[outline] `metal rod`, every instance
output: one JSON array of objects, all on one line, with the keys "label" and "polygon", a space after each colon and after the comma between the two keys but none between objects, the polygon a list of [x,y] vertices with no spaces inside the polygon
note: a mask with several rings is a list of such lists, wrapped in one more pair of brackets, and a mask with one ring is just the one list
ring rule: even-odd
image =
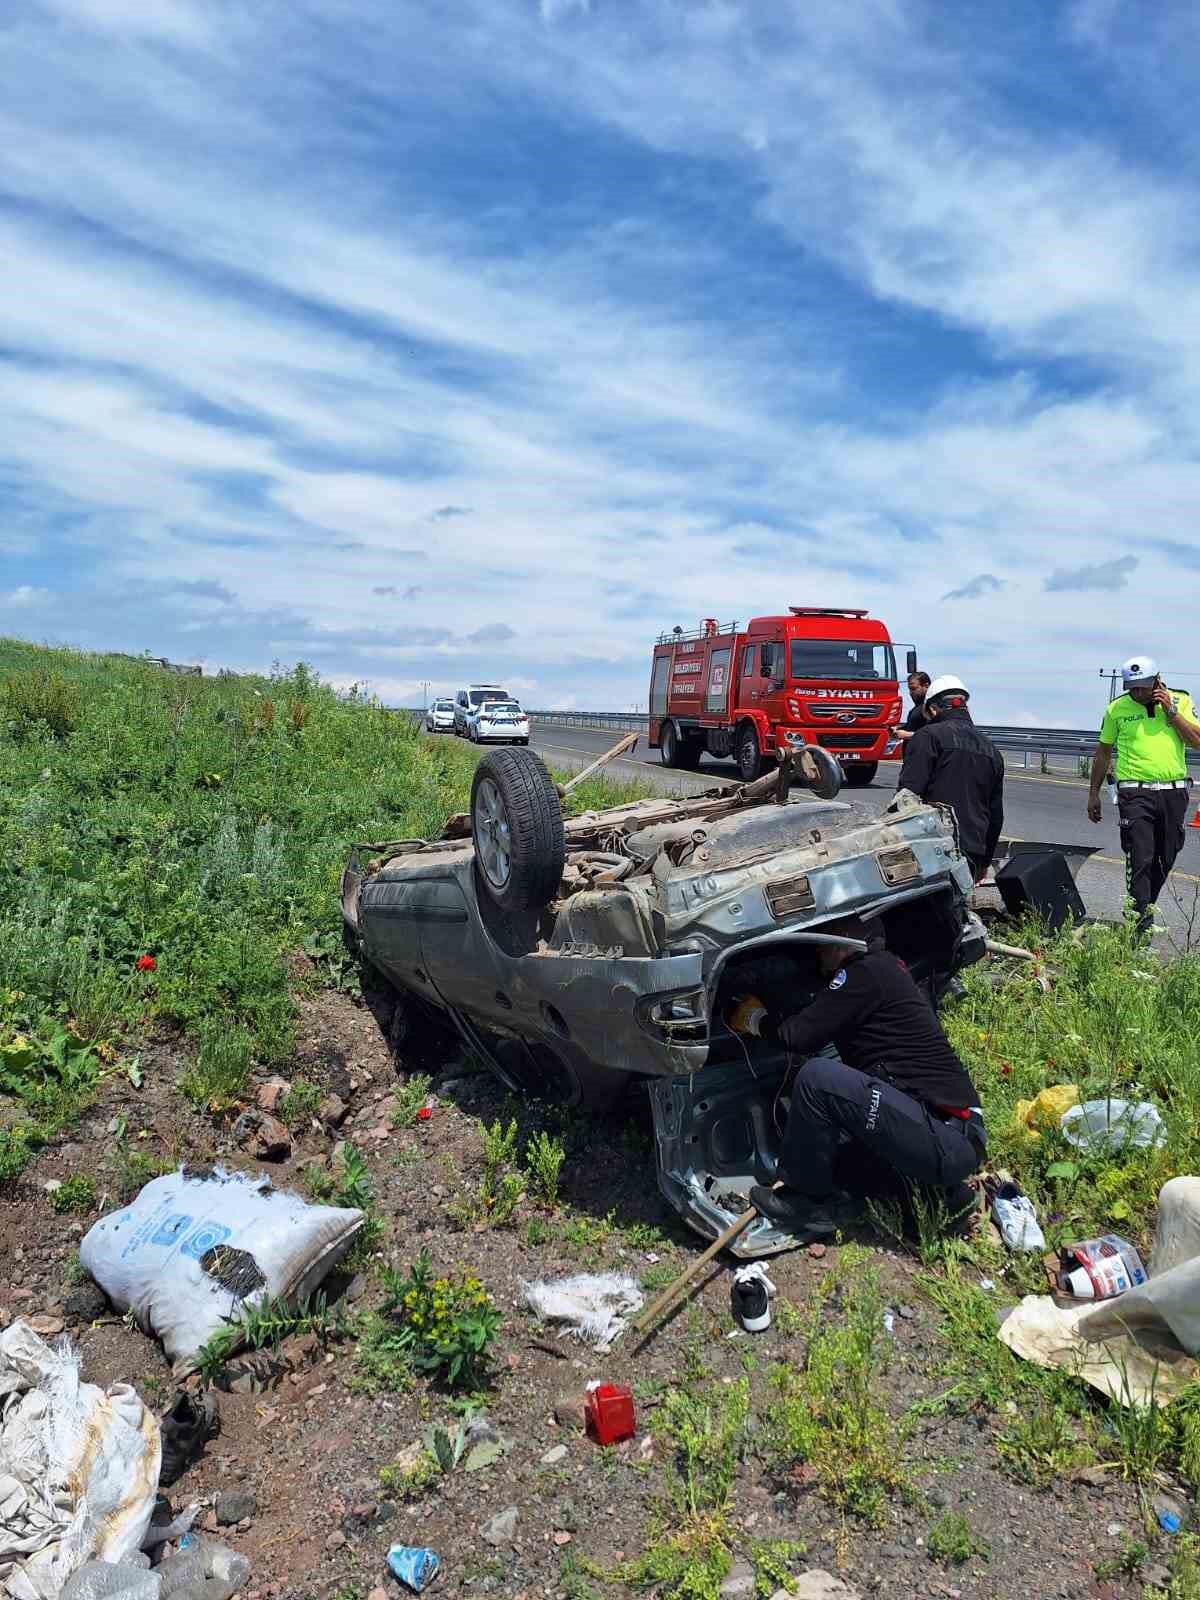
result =
[{"label": "metal rod", "polygon": [[737,1218],[701,1255],[693,1260],[678,1276],[631,1324],[638,1334],[646,1332],[650,1326],[693,1282],[703,1267],[740,1235],[759,1214],[756,1207],[751,1207]]}]

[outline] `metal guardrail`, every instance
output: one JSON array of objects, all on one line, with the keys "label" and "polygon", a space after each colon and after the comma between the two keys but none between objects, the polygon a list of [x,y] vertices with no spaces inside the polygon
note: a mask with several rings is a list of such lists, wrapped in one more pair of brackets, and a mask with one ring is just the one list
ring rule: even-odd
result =
[{"label": "metal guardrail", "polygon": [[[1018,727],[979,725],[1001,750],[1024,752],[1027,767],[1029,755],[1048,758],[1054,754],[1090,759],[1096,747],[1097,733],[1096,729],[1035,729]],[[617,731],[646,731],[649,719],[645,714],[583,711],[532,710],[528,713],[533,720],[552,725],[602,728]],[[1200,770],[1200,752],[1188,751],[1189,766]]]}]

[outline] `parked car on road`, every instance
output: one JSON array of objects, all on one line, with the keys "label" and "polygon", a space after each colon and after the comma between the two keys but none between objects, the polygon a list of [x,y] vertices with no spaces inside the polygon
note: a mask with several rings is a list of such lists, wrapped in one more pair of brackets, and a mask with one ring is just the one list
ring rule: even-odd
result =
[{"label": "parked car on road", "polygon": [[428,732],[454,732],[454,702],[448,698],[441,698],[434,701],[427,710],[425,725]]},{"label": "parked car on road", "polygon": [[[788,1063],[780,1045],[735,1037],[722,1020],[733,998],[751,992],[776,1005],[799,1006],[823,984],[815,955],[829,920],[853,913],[879,921],[888,944],[935,1000],[957,970],[984,954],[984,929],[969,909],[971,869],[959,851],[952,813],[903,791],[878,819],[836,799],[841,771],[829,753],[810,747],[752,785],[728,785],[682,801],[654,797],[564,820],[557,788],[538,756],[526,750],[489,750],[476,767],[469,814],[452,818],[436,841],[357,847],[342,874],[341,903],[348,942],[397,988],[403,1025],[432,1012],[449,1021],[469,1047],[513,1092],[558,1093],[574,1103],[611,1103],[634,1076],[648,1083],[656,1133],[657,1182],[668,1200],[694,1229],[713,1239],[745,1209],[750,1185],[774,1181],[778,1156],[775,1103]],[[733,1248],[743,1256],[767,1255],[794,1242],[761,1216]],[[797,764],[810,794],[789,795]]]},{"label": "parked car on road", "polygon": [[487,699],[471,710],[467,724],[468,738],[477,743],[508,743],[528,745],[530,736],[529,720],[519,703],[510,699],[493,700]]},{"label": "parked car on road", "polygon": [[506,690],[499,685],[491,684],[472,684],[460,689],[455,696],[454,709],[454,732],[461,737],[467,737],[469,732],[468,724],[472,712],[482,705],[485,699],[496,700],[505,700],[510,698]]}]

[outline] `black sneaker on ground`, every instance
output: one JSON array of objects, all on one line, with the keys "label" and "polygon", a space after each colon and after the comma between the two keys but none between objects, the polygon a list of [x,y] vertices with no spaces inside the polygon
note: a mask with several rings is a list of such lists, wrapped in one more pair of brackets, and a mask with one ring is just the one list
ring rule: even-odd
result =
[{"label": "black sneaker on ground", "polygon": [[770,1296],[766,1274],[757,1262],[753,1267],[738,1269],[731,1284],[731,1311],[735,1321],[744,1329],[751,1332],[764,1331],[770,1324]]},{"label": "black sneaker on ground", "polygon": [[751,1188],[749,1197],[752,1204],[763,1215],[794,1236],[815,1238],[834,1234],[842,1224],[836,1213],[837,1196],[818,1201],[793,1190],[777,1189],[756,1185]]},{"label": "black sneaker on ground", "polygon": [[162,1459],[159,1482],[163,1487],[173,1484],[201,1453],[205,1441],[219,1433],[219,1419],[214,1396],[208,1393],[198,1405],[187,1392],[180,1390],[161,1421]]}]

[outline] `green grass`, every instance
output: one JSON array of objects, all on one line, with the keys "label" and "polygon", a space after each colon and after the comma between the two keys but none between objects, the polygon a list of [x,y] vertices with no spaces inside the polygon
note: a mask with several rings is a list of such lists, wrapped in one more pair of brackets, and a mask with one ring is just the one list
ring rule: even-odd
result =
[{"label": "green grass", "polygon": [[972,1533],[968,1520],[962,1513],[947,1511],[930,1528],[927,1541],[927,1547],[931,1559],[961,1566],[974,1557],[987,1557],[988,1543]]},{"label": "green grass", "polygon": [[[87,1101],[106,1067],[102,1046],[157,1019],[180,1027],[193,1043],[196,1062],[180,1087],[198,1109],[225,1108],[240,1098],[252,1063],[282,1063],[292,1048],[296,1015],[286,957],[308,948],[321,980],[345,986],[336,884],[350,846],[355,840],[433,835],[466,798],[472,765],[468,752],[419,737],[409,721],[360,700],[340,698],[303,665],[268,678],[204,679],[176,676],[123,657],[101,657],[0,639],[0,1183],[17,1176],[40,1141]],[[6,1070],[6,1049],[18,1063]]]},{"label": "green grass", "polygon": [[834,1507],[881,1526],[888,1496],[911,1494],[911,1475],[902,1453],[902,1429],[886,1409],[884,1377],[890,1357],[889,1340],[883,1325],[884,1302],[868,1251],[846,1244],[834,1269],[825,1275],[811,1297],[806,1313],[806,1350],[803,1366],[780,1362],[770,1375],[777,1395],[767,1414],[764,1444],[768,1462],[781,1482],[799,1469]]},{"label": "green grass", "polygon": [[[1170,1176],[1195,1172],[1200,1161],[1200,1127],[1193,1110],[1200,1101],[1200,1052],[1185,1020],[1200,1007],[1200,955],[1181,956],[1165,964],[1137,945],[1125,929],[1096,927],[1045,941],[1034,926],[1010,941],[1040,950],[1051,987],[1045,994],[1024,965],[1002,986],[993,988],[982,967],[964,973],[966,995],[944,1013],[948,1033],[979,1088],[988,1125],[990,1164],[1008,1167],[1037,1205],[1051,1245],[1114,1230],[1144,1243],[1152,1229],[1158,1190]],[[1058,1083],[1077,1084],[1081,1100],[1114,1096],[1152,1101],[1166,1120],[1167,1140],[1160,1150],[1084,1154],[1072,1148],[1054,1128],[1032,1141],[1014,1126],[1017,1100],[1033,1100],[1042,1089]]]},{"label": "green grass", "polygon": [[94,1208],[96,1196],[96,1187],[93,1179],[83,1175],[75,1175],[62,1181],[61,1186],[50,1195],[52,1208],[57,1214],[86,1214]]}]

